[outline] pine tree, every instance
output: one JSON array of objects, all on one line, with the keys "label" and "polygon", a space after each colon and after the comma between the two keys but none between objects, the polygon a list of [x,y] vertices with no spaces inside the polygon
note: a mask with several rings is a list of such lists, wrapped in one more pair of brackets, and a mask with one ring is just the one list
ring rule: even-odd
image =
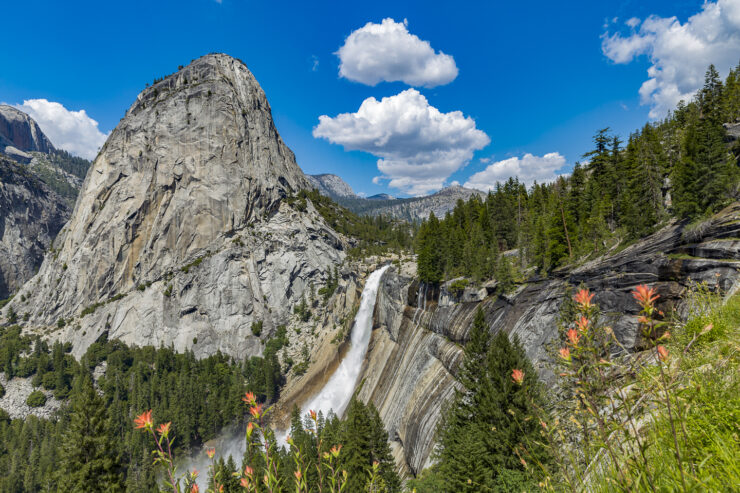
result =
[{"label": "pine tree", "polygon": [[62,438],[61,457],[59,471],[60,484],[62,491],[113,492],[122,490],[121,466],[115,452],[117,448],[110,432],[110,423],[105,404],[94,388],[91,379],[87,376],[82,376],[72,399],[70,422]]},{"label": "pine tree", "polygon": [[[541,431],[533,418],[535,410],[533,406],[542,404],[541,390],[534,370],[517,340],[511,342],[505,332],[501,332],[491,339],[487,335],[481,314],[476,314],[459,379],[465,389],[458,391],[450,406],[444,413],[438,430],[439,442],[436,454],[439,461],[436,467],[434,481],[444,482],[444,492],[519,491],[534,489],[533,479],[524,471],[518,455],[526,449],[527,455],[545,463],[547,459],[546,450],[536,443],[542,440]],[[511,374],[513,368],[524,370],[525,378],[522,386],[512,381]],[[486,355],[481,362],[482,351]]]}]

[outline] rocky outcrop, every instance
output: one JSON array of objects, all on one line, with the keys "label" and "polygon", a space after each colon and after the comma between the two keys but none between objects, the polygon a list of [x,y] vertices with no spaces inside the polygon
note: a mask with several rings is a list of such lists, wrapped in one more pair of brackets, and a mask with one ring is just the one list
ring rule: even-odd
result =
[{"label": "rocky outcrop", "polygon": [[63,199],[51,190],[24,166],[0,155],[0,299],[6,298],[18,289],[33,276],[41,264],[45,252],[68,218],[70,212]]},{"label": "rocky outcrop", "polygon": [[314,188],[315,188],[323,195],[333,198],[356,198],[357,196],[349,185],[337,175],[331,174],[320,174],[316,175],[307,175],[306,177]]},{"label": "rocky outcrop", "polygon": [[6,152],[6,148],[10,148],[10,153],[17,155],[19,150],[22,155],[30,151],[36,151],[44,153],[49,153],[55,150],[53,145],[41,130],[37,123],[27,114],[13,107],[6,105],[0,105],[0,152]]},{"label": "rocky outcrop", "polygon": [[[274,126],[266,96],[244,63],[221,53],[201,58],[143,91],[110,136],[87,174],[72,217],[55,244],[56,254],[47,256],[37,276],[26,284],[11,304],[17,313],[29,313],[25,330],[72,342],[77,356],[104,332],[133,344],[173,345],[176,350],[191,349],[200,357],[219,350],[238,357],[260,354],[265,339],[291,318],[293,306],[303,299],[310,286],[321,287],[331,270],[344,260],[346,243],[323,220],[312,206],[298,212],[281,199],[310,186]],[[260,336],[253,335],[250,324],[261,321],[265,324]]]},{"label": "rocky outcrop", "polygon": [[659,308],[667,313],[674,309],[681,313],[681,297],[690,282],[705,282],[711,287],[728,291],[740,285],[740,203],[736,203],[702,224],[690,229],[681,224],[673,224],[618,253],[607,255],[580,266],[555,272],[548,278],[533,278],[513,293],[502,296],[489,296],[479,302],[449,302],[439,304],[440,290],[422,286],[409,275],[399,275],[394,268],[387,272],[380,289],[375,315],[376,326],[362,375],[363,383],[359,397],[376,405],[388,430],[399,466],[410,474],[417,474],[429,463],[434,444],[434,433],[444,400],[453,395],[456,373],[475,312],[480,306],[493,333],[503,330],[518,337],[545,381],[554,379],[549,367],[549,350],[557,341],[557,328],[561,305],[569,289],[584,284],[596,293],[595,300],[620,341],[628,348],[639,347],[636,320],[637,307],[630,293],[637,284],[645,283],[656,286],[660,295]]},{"label": "rocky outcrop", "polygon": [[[62,401],[56,399],[51,391],[34,387],[31,378],[22,378],[16,377],[8,381],[3,373],[0,373],[0,384],[4,387],[5,391],[4,395],[0,398],[0,410],[5,410],[12,419],[24,419],[31,415],[41,418],[48,419],[52,418],[62,405]],[[29,396],[34,391],[40,391],[47,397],[44,406],[30,407],[26,402]]]}]

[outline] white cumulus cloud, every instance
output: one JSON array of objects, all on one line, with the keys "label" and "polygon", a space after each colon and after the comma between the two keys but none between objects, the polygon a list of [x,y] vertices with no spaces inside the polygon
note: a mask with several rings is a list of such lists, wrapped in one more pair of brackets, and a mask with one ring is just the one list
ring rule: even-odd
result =
[{"label": "white cumulus cloud", "polygon": [[67,109],[61,104],[57,102],[51,102],[45,99],[26,100],[20,105],[14,105],[18,109],[30,115],[37,123],[56,148],[65,150],[75,155],[88,159],[94,159],[99,149],[106,141],[108,134],[102,133],[98,127],[98,122],[89,117],[85,110],[73,111]]},{"label": "white cumulus cloud", "polygon": [[483,170],[472,175],[463,186],[486,191],[494,189],[497,182],[503,183],[511,177],[518,177],[519,181],[530,187],[535,181],[539,183],[551,182],[559,175],[559,171],[566,165],[566,158],[557,152],[553,152],[538,157],[527,152],[522,158],[514,157],[492,163]]},{"label": "white cumulus cloud", "polygon": [[319,123],[313,130],[314,137],[326,139],[330,142],[344,146],[345,150],[358,150],[370,153],[380,158],[376,164],[383,175],[373,182],[378,183],[382,179],[389,180],[389,186],[413,195],[421,195],[441,188],[448,177],[469,162],[475,150],[481,149],[490,143],[490,139],[484,132],[476,128],[475,121],[458,111],[443,113],[429,104],[426,98],[415,89],[408,89],[394,96],[386,97],[379,101],[373,97],[364,100],[357,112],[340,114],[335,117],[319,116]]},{"label": "white cumulus cloud", "polygon": [[336,54],[340,57],[339,75],[347,79],[373,86],[382,81],[401,81],[412,86],[433,87],[449,83],[457,77],[458,70],[453,57],[441,52],[435,52],[428,41],[421,40],[418,36],[409,33],[406,20],[402,23],[386,18],[379,24],[369,22],[365,26],[354,31],[347,37],[344,44]]},{"label": "white cumulus cloud", "polygon": [[675,107],[676,103],[682,99],[688,101],[703,84],[705,71],[712,62],[723,77],[728,74],[729,69],[737,63],[740,56],[740,0],[718,0],[714,2],[705,1],[700,12],[690,17],[684,24],[675,17],[665,18],[652,15],[643,21],[633,18],[625,22],[631,29],[629,35],[603,33],[602,38],[602,52],[615,63],[628,63],[640,55],[648,56],[652,65],[648,68],[648,78],[642,85],[639,91],[642,103],[651,106],[650,118],[659,118]]}]

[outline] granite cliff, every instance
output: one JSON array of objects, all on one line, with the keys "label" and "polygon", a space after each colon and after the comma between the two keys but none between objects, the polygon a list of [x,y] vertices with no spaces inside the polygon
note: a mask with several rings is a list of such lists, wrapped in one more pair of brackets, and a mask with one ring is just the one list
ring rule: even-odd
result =
[{"label": "granite cliff", "polygon": [[51,142],[41,130],[37,123],[27,114],[13,107],[6,105],[0,105],[0,153],[2,153],[23,159],[28,156],[28,152],[35,151],[43,153],[49,153],[55,150]]},{"label": "granite cliff", "polygon": [[[112,133],[87,174],[71,218],[56,240],[54,254],[47,255],[37,276],[25,284],[9,306],[27,318],[25,330],[72,342],[78,356],[104,332],[133,344],[172,345],[178,350],[192,349],[200,356],[220,351],[240,357],[261,353],[263,340],[291,319],[292,310],[312,285],[320,286],[330,270],[344,261],[346,244],[311,206],[298,212],[281,199],[310,186],[275,127],[265,94],[245,64],[224,54],[211,54],[197,60],[141,92]],[[252,332],[251,324],[261,322],[265,325],[260,337]]]},{"label": "granite cliff", "polygon": [[22,286],[24,282],[33,276],[41,264],[45,252],[68,218],[70,211],[63,199],[24,166],[0,154],[0,299],[6,298]]},{"label": "granite cliff", "polygon": [[583,283],[596,293],[596,300],[621,342],[628,348],[635,348],[639,343],[635,318],[637,310],[630,292],[637,284],[646,283],[656,286],[660,295],[659,308],[667,312],[674,309],[681,313],[681,296],[689,283],[705,281],[711,286],[729,292],[740,288],[740,203],[736,203],[697,227],[687,228],[682,224],[673,224],[617,253],[606,255],[578,267],[557,271],[547,278],[533,278],[508,295],[497,295],[483,287],[469,288],[457,298],[444,290],[419,286],[413,271],[400,273],[396,266],[387,272],[380,287],[375,313],[375,328],[361,378],[363,383],[358,397],[376,405],[388,429],[397,463],[406,474],[416,474],[429,464],[442,403],[454,394],[456,372],[462,359],[462,349],[477,307],[482,308],[492,332],[505,331],[518,337],[545,381],[551,381],[548,348],[556,339],[560,308],[569,287],[576,287]]}]

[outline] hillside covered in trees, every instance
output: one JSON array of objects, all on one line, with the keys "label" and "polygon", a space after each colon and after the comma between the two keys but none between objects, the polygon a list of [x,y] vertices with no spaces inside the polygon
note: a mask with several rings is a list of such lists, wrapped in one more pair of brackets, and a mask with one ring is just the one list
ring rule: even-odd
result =
[{"label": "hillside covered in trees", "polygon": [[[570,176],[562,176],[550,184],[535,184],[529,189],[515,177],[499,185],[483,199],[474,196],[467,202],[458,201],[454,210],[441,219],[432,216],[420,226],[416,239],[419,275],[423,281],[434,282],[461,276],[482,280],[491,278],[510,279],[517,267],[533,266],[544,272],[648,235],[673,218],[692,221],[714,212],[738,197],[740,142],[728,142],[723,124],[740,118],[740,66],[731,71],[723,84],[714,66],[709,66],[704,85],[692,102],[681,104],[662,121],[647,124],[623,142],[606,128],[595,133],[593,150],[584,155],[584,162],[576,164]],[[501,251],[518,249],[515,256],[500,257]]]}]

